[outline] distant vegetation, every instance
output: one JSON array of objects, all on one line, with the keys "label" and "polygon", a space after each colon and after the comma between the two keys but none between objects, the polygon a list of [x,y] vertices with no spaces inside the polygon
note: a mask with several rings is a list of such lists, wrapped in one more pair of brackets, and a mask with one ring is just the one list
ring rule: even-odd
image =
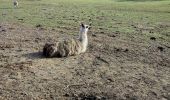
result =
[{"label": "distant vegetation", "polygon": [[119,1],[134,1],[139,2],[152,1],[167,1],[165,0],[116,0]]}]

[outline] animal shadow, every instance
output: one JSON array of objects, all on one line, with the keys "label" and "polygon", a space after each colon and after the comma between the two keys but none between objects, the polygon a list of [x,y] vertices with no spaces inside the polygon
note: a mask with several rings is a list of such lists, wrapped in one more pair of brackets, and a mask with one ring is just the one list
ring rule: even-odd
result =
[{"label": "animal shadow", "polygon": [[45,55],[44,57],[42,52],[34,52],[32,53],[23,54],[23,56],[29,59],[41,59],[45,58]]}]

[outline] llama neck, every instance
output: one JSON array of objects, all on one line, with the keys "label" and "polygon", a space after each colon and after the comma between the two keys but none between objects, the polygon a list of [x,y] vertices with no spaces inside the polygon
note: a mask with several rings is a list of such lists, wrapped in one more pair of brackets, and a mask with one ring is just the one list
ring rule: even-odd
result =
[{"label": "llama neck", "polygon": [[88,40],[87,33],[81,33],[80,32],[79,39],[82,44],[83,48],[82,47],[82,52],[85,52],[87,48],[88,42]]}]

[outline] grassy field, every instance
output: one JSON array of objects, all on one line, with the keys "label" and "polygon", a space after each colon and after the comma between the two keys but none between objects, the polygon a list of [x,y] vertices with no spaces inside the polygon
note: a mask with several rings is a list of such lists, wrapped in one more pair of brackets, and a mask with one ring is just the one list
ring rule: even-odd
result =
[{"label": "grassy field", "polygon": [[[0,3],[0,60],[0,98],[5,99],[59,99],[89,99],[95,100],[97,98],[105,100],[112,99],[147,100],[166,100],[170,99],[170,52],[170,0],[20,0],[18,8],[14,8],[12,2],[8,0],[1,0]],[[75,57],[47,59],[41,56],[42,47],[46,42],[51,40],[56,41],[60,38],[77,36],[79,26],[80,22],[92,23],[92,28],[89,33],[89,47],[87,53]]]},{"label": "grassy field", "polygon": [[[0,11],[2,15],[1,17],[0,15],[0,21],[3,22],[7,22],[18,23],[26,25],[35,26],[39,24],[43,25],[43,27],[52,28],[56,28],[61,26],[70,27],[77,27],[77,23],[78,24],[83,21],[88,23],[92,22],[93,24],[94,29],[96,30],[99,28],[103,28],[105,32],[106,31],[111,32],[117,31],[129,33],[134,33],[136,29],[132,26],[139,24],[144,27],[155,27],[161,23],[165,23],[170,21],[170,10],[169,12],[170,6],[170,2],[168,1],[161,1],[163,2],[158,1],[152,2],[154,1],[146,2],[116,2],[113,0],[92,0],[94,1],[88,0],[85,1],[81,0],[75,0],[71,1],[67,0],[56,0],[58,1],[51,0],[47,1],[39,0],[28,0],[20,1],[19,7],[15,9],[9,1],[4,0],[2,1],[1,2],[1,7]],[[155,35],[164,38],[166,38],[166,40],[170,40],[166,35],[166,33],[164,34],[154,33],[154,36]],[[153,33],[147,33],[144,35],[152,35]],[[163,30],[169,32],[168,28],[167,30]],[[141,0],[135,0],[138,1],[143,1]]]}]

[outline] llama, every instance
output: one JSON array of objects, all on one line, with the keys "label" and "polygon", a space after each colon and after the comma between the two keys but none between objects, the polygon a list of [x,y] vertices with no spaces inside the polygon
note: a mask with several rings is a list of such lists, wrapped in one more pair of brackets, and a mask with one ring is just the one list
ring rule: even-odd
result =
[{"label": "llama", "polygon": [[65,57],[70,56],[77,55],[81,53],[84,53],[87,49],[88,44],[88,40],[87,33],[90,27],[89,25],[81,24],[79,35],[79,38],[77,39],[69,39],[61,41],[54,43],[46,43],[43,49],[43,55],[47,57]]},{"label": "llama", "polygon": [[18,7],[18,1],[17,0],[13,0],[14,7]]}]

